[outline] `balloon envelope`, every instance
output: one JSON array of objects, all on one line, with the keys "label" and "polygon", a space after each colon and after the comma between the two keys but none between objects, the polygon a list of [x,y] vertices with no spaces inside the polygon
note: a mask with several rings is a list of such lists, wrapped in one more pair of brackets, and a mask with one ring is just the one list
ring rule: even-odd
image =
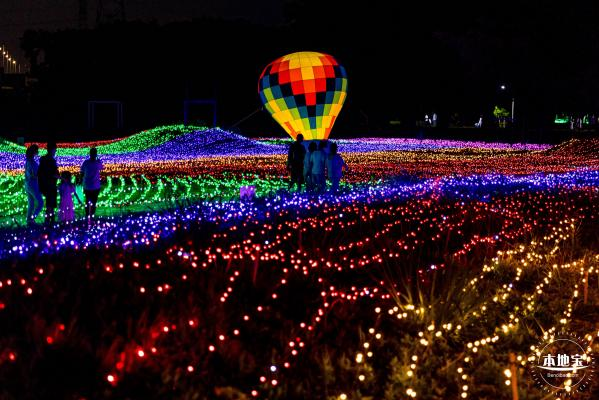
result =
[{"label": "balloon envelope", "polygon": [[262,101],[265,107],[290,136],[295,139],[298,134],[303,134],[305,140],[318,140],[327,139],[346,98],[347,84],[347,77],[345,69],[331,55],[315,52],[297,52],[279,58],[268,65],[262,73],[259,80],[258,89]]}]

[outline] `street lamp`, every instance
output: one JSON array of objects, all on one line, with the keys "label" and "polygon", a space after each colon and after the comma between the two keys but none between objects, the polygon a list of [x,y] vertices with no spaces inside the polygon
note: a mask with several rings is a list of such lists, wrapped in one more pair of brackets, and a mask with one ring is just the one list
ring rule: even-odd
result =
[{"label": "street lamp", "polygon": [[[515,99],[512,93],[511,104],[511,116],[512,126],[514,122],[514,115],[515,103]],[[507,86],[505,84],[501,84],[500,86],[500,90],[502,91],[506,91],[507,90]]]}]

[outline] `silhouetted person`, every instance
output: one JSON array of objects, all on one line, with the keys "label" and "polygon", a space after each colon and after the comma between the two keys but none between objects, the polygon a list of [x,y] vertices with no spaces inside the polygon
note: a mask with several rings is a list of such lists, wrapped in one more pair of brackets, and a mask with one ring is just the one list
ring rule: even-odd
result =
[{"label": "silhouetted person", "polygon": [[317,143],[312,141],[308,146],[308,150],[305,155],[304,160],[304,167],[303,172],[304,176],[304,180],[306,184],[306,189],[310,191],[313,190],[314,184],[312,177],[312,171],[311,154],[317,150]]},{"label": "silhouetted person", "polygon": [[302,134],[298,134],[295,141],[290,145],[288,153],[287,168],[290,172],[289,192],[291,190],[294,184],[297,184],[297,190],[300,191],[303,180],[303,174],[304,160],[306,151],[303,142],[304,138]]},{"label": "silhouetted person", "polygon": [[322,192],[326,187],[325,174],[326,162],[327,156],[325,150],[328,143],[324,140],[320,142],[317,150],[311,153],[312,177],[314,187],[317,192]]},{"label": "silhouetted person", "polygon": [[75,186],[72,181],[72,175],[70,171],[63,171],[61,174],[61,182],[59,186],[60,197],[59,216],[59,220],[62,222],[72,222],[75,218],[75,214],[73,200],[73,195],[82,206],[83,205],[76,191]]},{"label": "silhouetted person", "polygon": [[40,159],[38,174],[38,182],[40,191],[45,198],[46,212],[45,222],[48,224],[55,222],[55,212],[57,205],[57,182],[60,177],[58,171],[57,163],[55,159],[56,151],[56,143],[52,142],[48,142],[46,155],[42,156]]},{"label": "silhouetted person", "polygon": [[92,218],[95,214],[98,197],[101,187],[101,177],[100,172],[103,168],[102,162],[97,159],[97,150],[95,147],[90,149],[90,158],[84,161],[81,167],[81,172],[83,179],[83,186],[85,198],[85,210],[87,218]]},{"label": "silhouetted person", "polygon": [[327,158],[327,166],[328,176],[331,182],[331,192],[336,193],[338,189],[340,180],[343,174],[343,169],[348,169],[347,165],[343,159],[337,152],[338,147],[336,143],[332,143],[329,156]]},{"label": "silhouetted person", "polygon": [[35,158],[38,154],[39,149],[37,145],[33,144],[26,149],[25,178],[25,190],[28,199],[27,220],[27,224],[30,225],[34,223],[36,218],[43,208],[43,199],[39,190],[38,175],[39,166]]}]

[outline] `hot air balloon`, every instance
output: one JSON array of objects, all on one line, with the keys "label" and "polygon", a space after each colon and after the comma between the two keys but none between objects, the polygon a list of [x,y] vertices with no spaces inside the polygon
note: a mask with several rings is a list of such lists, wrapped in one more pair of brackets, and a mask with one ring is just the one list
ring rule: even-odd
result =
[{"label": "hot air balloon", "polygon": [[346,98],[347,84],[347,77],[345,68],[341,65],[330,55],[316,52],[297,52],[279,58],[268,65],[261,74],[258,85],[259,95],[265,107],[275,119],[294,140],[300,132],[306,140],[318,140],[327,139]]}]

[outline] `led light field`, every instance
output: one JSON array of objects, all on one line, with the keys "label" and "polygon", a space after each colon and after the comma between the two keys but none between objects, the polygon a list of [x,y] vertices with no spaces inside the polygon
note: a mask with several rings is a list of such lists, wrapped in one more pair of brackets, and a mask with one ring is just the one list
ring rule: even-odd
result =
[{"label": "led light field", "polygon": [[[106,167],[99,207],[100,217],[91,225],[80,219],[66,226],[22,228],[26,204],[22,187],[24,148],[4,142],[0,156],[0,216],[0,397],[83,398],[311,399],[510,398],[509,353],[517,358],[520,398],[541,399],[548,395],[530,379],[528,368],[539,340],[565,330],[586,339],[588,356],[597,351],[599,312],[599,160],[596,141],[572,141],[559,146],[373,138],[336,141],[350,169],[338,196],[287,192],[286,143],[273,139],[254,141],[222,130],[168,126],[107,143],[58,146],[59,167],[76,172],[90,145],[97,145]],[[239,202],[239,186],[256,185],[257,199]],[[581,399],[597,398],[597,387],[590,387],[575,394]]]}]

